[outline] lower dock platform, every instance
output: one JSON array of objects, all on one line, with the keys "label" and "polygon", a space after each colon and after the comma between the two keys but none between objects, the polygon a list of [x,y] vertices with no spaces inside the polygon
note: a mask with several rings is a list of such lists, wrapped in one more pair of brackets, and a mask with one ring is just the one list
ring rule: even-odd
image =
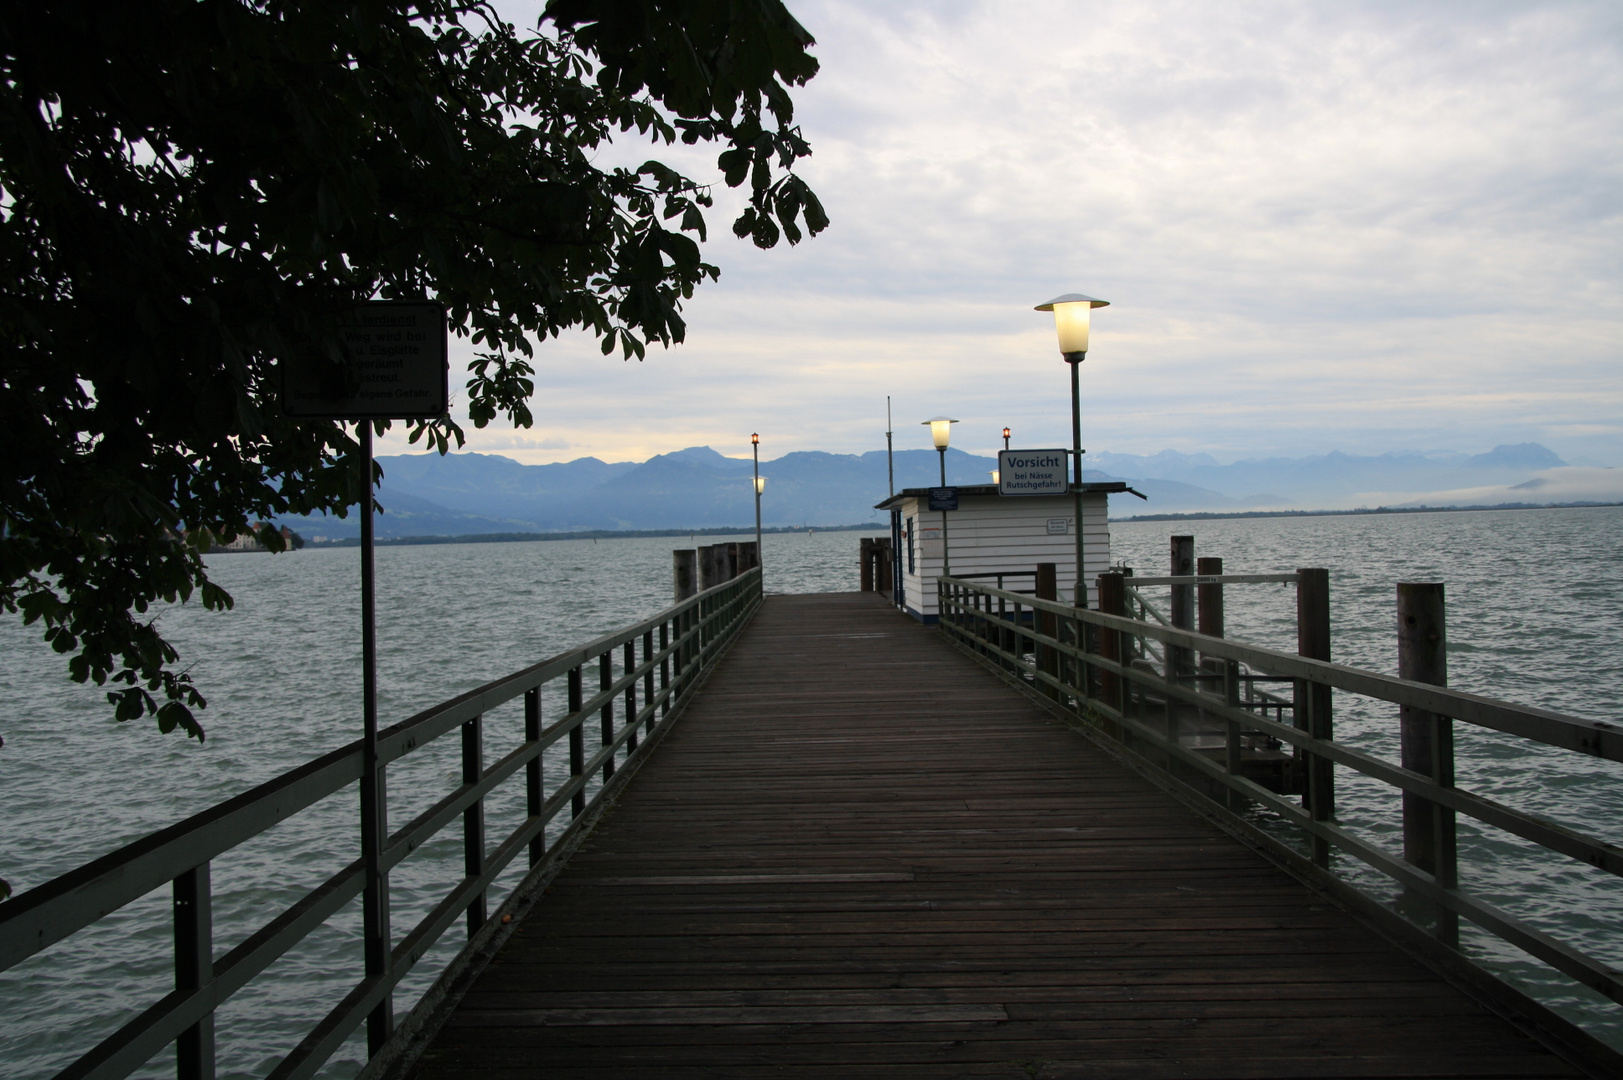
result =
[{"label": "lower dock platform", "polygon": [[451,1014],[413,1068],[419,1078],[1020,1078],[1551,1077],[1583,1074],[1275,866],[1122,765],[873,593],[771,597],[680,720]]}]

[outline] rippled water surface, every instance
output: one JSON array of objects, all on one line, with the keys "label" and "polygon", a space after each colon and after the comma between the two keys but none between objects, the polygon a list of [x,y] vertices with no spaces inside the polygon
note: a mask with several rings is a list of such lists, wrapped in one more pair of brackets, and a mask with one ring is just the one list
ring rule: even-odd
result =
[{"label": "rippled water surface", "polygon": [[[0,623],[0,690],[10,707],[0,718],[0,872],[19,892],[356,738],[359,727],[358,551],[330,549],[214,558],[211,570],[238,602],[229,614],[176,605],[160,619],[210,700],[204,745],[113,721],[99,691],[67,682],[59,658],[13,621]],[[1112,551],[1145,573],[1164,573],[1170,532],[1194,532],[1199,554],[1222,556],[1230,573],[1330,567],[1335,660],[1395,673],[1394,581],[1439,579],[1447,583],[1451,685],[1591,718],[1623,720],[1623,585],[1615,579],[1623,537],[1623,509],[1572,510],[1115,524]],[[380,548],[378,554],[381,716],[385,724],[659,610],[670,602],[670,549],[713,540],[697,537]],[[168,889],[160,890],[0,977],[0,1059],[8,1076],[50,1075],[172,987]],[[221,1076],[262,1075],[340,996],[358,955],[359,913],[354,904],[219,1013]],[[214,862],[216,949],[223,951],[355,856],[353,799],[335,796]],[[1623,913],[1616,880],[1528,848],[1464,830],[1461,879],[1497,901],[1553,922],[1561,934],[1618,963]],[[1621,842],[1623,785],[1614,766],[1475,733],[1459,742],[1461,785]],[[857,588],[857,532],[767,535],[764,548],[768,592],[842,591]],[[450,829],[393,877],[396,932],[411,924],[461,871],[460,830]],[[460,773],[454,738],[441,740],[390,769],[391,814],[395,826],[456,785]],[[1229,636],[1294,650],[1294,591],[1256,585],[1229,590]],[[1342,823],[1389,843],[1397,822],[1383,793],[1338,772]],[[1337,698],[1337,733],[1377,753],[1396,755],[1396,720],[1373,703]],[[513,708],[489,716],[487,762],[518,737],[520,717]],[[396,1000],[405,1009],[455,947],[456,927]],[[1473,937],[1471,947],[1516,977],[1541,978],[1523,959]],[[505,835],[522,811],[510,798],[492,800],[490,835]],[[364,1052],[353,1039],[327,1070],[333,1076],[353,1074]],[[1604,1016],[1577,991],[1539,984],[1564,1006]],[[163,1052],[142,1075],[173,1075],[172,1055]]]}]

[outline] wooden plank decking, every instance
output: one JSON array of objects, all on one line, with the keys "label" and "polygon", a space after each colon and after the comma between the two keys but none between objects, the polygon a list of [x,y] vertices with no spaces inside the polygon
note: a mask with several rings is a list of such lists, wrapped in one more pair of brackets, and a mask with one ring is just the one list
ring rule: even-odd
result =
[{"label": "wooden plank decking", "polygon": [[1089,1077],[1541,1077],[1579,1074],[1256,855],[1120,766],[873,594],[772,597],[691,708],[452,1015],[418,1066],[418,1077]]}]

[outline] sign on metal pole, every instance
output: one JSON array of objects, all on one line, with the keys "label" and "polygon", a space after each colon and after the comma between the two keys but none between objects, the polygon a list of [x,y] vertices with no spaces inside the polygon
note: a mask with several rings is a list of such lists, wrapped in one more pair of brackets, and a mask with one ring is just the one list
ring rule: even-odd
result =
[{"label": "sign on metal pole", "polygon": [[939,487],[929,489],[928,507],[929,511],[955,511],[959,510],[958,501],[958,489],[954,487]]},{"label": "sign on metal pole", "polygon": [[[373,420],[431,420],[446,414],[448,403],[448,355],[446,315],[441,304],[418,301],[372,301],[353,308],[339,325],[339,356],[306,355],[281,364],[281,406],[288,417],[356,421],[360,453],[356,462],[361,499],[362,761],[360,784],[361,859],[364,872],[362,910],[365,969],[368,978],[382,978],[391,962],[392,938],[386,871],[382,861],[387,826],[383,795],[383,778],[378,750],[378,707],[375,593],[373,475]],[[374,1053],[390,1038],[393,1026],[393,994],[386,994],[367,1016],[368,1043]]]},{"label": "sign on metal pole", "polygon": [[1065,494],[1069,489],[1070,452],[1062,449],[1044,449],[1040,450],[1001,450],[998,455],[999,481],[999,496],[1046,495]]},{"label": "sign on metal pole", "polygon": [[438,303],[414,301],[373,301],[355,307],[342,322],[339,333],[342,358],[298,357],[282,365],[282,408],[287,415],[300,418],[351,420],[386,419],[433,419],[445,414],[448,402],[448,350],[445,311]]}]

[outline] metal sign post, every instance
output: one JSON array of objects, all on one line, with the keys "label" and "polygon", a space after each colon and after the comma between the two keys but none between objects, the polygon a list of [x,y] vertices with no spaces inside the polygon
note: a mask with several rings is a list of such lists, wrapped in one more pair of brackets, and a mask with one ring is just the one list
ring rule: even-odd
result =
[{"label": "metal sign post", "polygon": [[[355,308],[340,326],[341,357],[305,356],[282,366],[281,408],[291,417],[356,421],[359,446],[358,487],[360,494],[363,685],[363,768],[359,786],[362,864],[364,869],[363,927],[365,971],[368,979],[383,979],[388,972],[391,948],[388,882],[380,861],[387,832],[386,775],[379,765],[377,744],[378,718],[373,485],[373,422],[382,419],[433,419],[445,414],[448,404],[448,346],[444,308],[431,302],[375,301]],[[386,993],[367,1018],[369,1053],[377,1053],[393,1032],[393,993]]]}]

